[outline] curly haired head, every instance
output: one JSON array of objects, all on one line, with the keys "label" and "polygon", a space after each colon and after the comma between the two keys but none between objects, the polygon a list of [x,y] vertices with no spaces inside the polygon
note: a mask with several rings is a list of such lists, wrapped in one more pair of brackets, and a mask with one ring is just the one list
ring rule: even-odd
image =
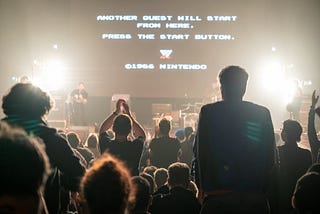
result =
[{"label": "curly haired head", "polygon": [[12,87],[7,95],[3,96],[2,101],[2,106],[4,113],[8,116],[13,116],[11,115],[22,117],[36,118],[40,118],[49,112],[53,105],[53,101],[48,93],[44,92],[38,87],[30,83],[18,83]]},{"label": "curly haired head", "polygon": [[81,182],[80,189],[81,197],[84,201],[91,214],[100,213],[124,213],[132,204],[134,200],[135,189],[131,182],[131,176],[128,169],[125,167],[124,163],[107,153],[104,153],[101,157],[94,162],[91,168],[88,169]]}]

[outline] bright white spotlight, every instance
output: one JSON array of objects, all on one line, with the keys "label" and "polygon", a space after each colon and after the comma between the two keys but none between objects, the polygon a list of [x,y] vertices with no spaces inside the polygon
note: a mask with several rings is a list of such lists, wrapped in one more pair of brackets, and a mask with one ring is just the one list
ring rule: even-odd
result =
[{"label": "bright white spotlight", "polygon": [[277,50],[275,46],[272,46],[271,49],[272,52],[276,52],[276,50]]},{"label": "bright white spotlight", "polygon": [[53,48],[54,50],[58,50],[58,44],[53,44]]},{"label": "bright white spotlight", "polygon": [[42,65],[33,81],[34,84],[47,91],[52,91],[60,89],[63,86],[64,82],[64,67],[61,61],[55,60],[49,60],[51,61],[44,62]]},{"label": "bright white spotlight", "polygon": [[263,67],[261,77],[262,84],[265,89],[269,91],[276,91],[280,89],[285,78],[285,75],[283,67],[279,62],[275,61],[270,61],[272,62],[266,63]]}]

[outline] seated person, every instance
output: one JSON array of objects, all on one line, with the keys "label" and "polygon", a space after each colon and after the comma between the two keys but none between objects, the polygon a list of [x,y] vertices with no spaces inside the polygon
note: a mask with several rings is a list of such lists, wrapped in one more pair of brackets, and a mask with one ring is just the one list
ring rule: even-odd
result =
[{"label": "seated person", "polygon": [[0,164],[0,169],[1,173],[0,180],[0,213],[33,213],[37,214],[44,213],[48,213],[42,196],[46,180],[50,170],[50,167],[48,159],[43,147],[36,139],[27,135],[24,131],[12,128],[0,121],[0,155],[1,159]]},{"label": "seated person", "polygon": [[[101,154],[107,150],[111,154],[115,156],[125,162],[133,175],[139,175],[139,165],[144,143],[146,136],[144,131],[140,124],[132,117],[128,104],[123,100],[119,99],[117,103],[116,109],[109,117],[105,119],[100,128],[99,135],[99,143]],[[106,132],[111,126],[115,134],[115,139],[112,141]],[[137,137],[133,141],[129,140],[129,136],[131,132],[134,137]]]},{"label": "seated person", "polygon": [[190,184],[190,170],[187,164],[183,163],[178,163],[178,162],[170,165],[168,169],[168,184],[170,189],[168,194],[164,194],[156,195],[153,199],[152,205],[150,208],[151,213],[155,214],[159,213],[186,214],[184,213],[193,214],[197,214],[200,212],[201,206],[199,202],[196,197],[196,194],[188,189]]}]

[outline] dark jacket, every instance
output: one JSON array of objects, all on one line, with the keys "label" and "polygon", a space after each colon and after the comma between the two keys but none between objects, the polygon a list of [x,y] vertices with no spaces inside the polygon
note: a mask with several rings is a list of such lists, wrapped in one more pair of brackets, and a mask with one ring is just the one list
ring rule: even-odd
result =
[{"label": "dark jacket", "polygon": [[274,131],[269,110],[267,108],[245,101],[222,101],[203,106],[200,113],[197,135],[195,143],[196,149],[197,166],[198,178],[196,179],[200,184],[199,188],[206,193],[218,190],[223,190],[253,192],[265,192],[270,173],[275,163],[275,148]]},{"label": "dark jacket", "polygon": [[163,195],[161,194],[154,197],[150,211],[153,214],[164,214],[162,213],[171,214],[197,214],[200,212],[201,206],[194,193],[182,187],[175,187],[171,189],[170,190],[169,194],[165,194]]},{"label": "dark jacket", "polygon": [[23,129],[28,133],[41,138],[45,146],[45,150],[51,164],[52,172],[48,179],[46,186],[45,193],[45,197],[47,206],[50,213],[58,213],[60,206],[60,188],[62,187],[61,178],[62,173],[66,179],[63,185],[64,188],[71,191],[78,191],[80,181],[85,171],[85,167],[80,163],[79,159],[73,152],[70,146],[67,142],[62,136],[57,133],[56,129],[48,127],[44,121],[40,120],[34,120],[22,118],[8,117],[3,120],[13,126],[19,127]]}]

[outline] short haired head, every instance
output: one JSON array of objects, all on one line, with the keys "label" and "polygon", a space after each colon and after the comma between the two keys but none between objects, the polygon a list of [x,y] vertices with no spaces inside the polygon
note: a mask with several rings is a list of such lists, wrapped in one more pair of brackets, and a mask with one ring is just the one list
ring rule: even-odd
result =
[{"label": "short haired head", "polygon": [[283,122],[283,128],[281,134],[281,138],[282,136],[283,141],[288,142],[299,142],[301,139],[301,135],[303,130],[302,127],[298,121],[292,120],[291,121],[290,119]]},{"label": "short haired head", "polygon": [[89,168],[82,179],[80,186],[80,191],[81,197],[84,201],[88,209],[90,214],[111,213],[118,213],[116,214],[124,213],[129,207],[134,200],[135,189],[132,184],[129,171],[125,166],[123,162],[112,156],[107,153],[105,153],[94,162],[91,168]]},{"label": "short haired head", "polygon": [[222,96],[224,100],[229,99],[227,100],[238,99],[242,99],[245,93],[248,79],[248,74],[244,69],[239,66],[235,66],[234,65],[223,68],[219,74],[219,79]]},{"label": "short haired head", "polygon": [[49,94],[43,91],[38,87],[33,85],[30,83],[18,83],[12,87],[7,95],[3,96],[2,101],[2,106],[4,113],[8,116],[13,116],[26,117],[34,119],[37,119],[42,117],[49,112],[53,105],[53,101],[49,95]]},{"label": "short haired head", "polygon": [[128,136],[131,131],[132,127],[132,122],[129,116],[128,116],[124,114],[120,114],[114,119],[113,126],[113,131],[114,131],[116,135],[123,135]]},{"label": "short haired head", "polygon": [[320,176],[318,173],[312,172],[304,175],[298,180],[293,194],[292,203],[293,207],[297,209],[298,213],[303,214],[313,214],[320,213],[320,205],[319,201],[320,195]]},{"label": "short haired head", "polygon": [[72,148],[76,149],[80,144],[81,140],[79,136],[76,132],[68,132],[67,135],[67,140]]},{"label": "short haired head", "polygon": [[5,195],[22,197],[21,196],[37,196],[42,188],[50,171],[50,165],[46,154],[43,147],[37,139],[30,137],[22,130],[12,128],[0,121],[0,170],[1,174],[0,179],[0,197]]},{"label": "short haired head", "polygon": [[87,139],[87,146],[90,148],[97,148],[98,142],[98,138],[97,134],[93,133],[89,135]]},{"label": "short haired head", "polygon": [[187,188],[189,184],[190,178],[190,170],[187,164],[178,162],[171,164],[168,168],[168,183],[171,188],[177,186],[181,186],[185,188]]},{"label": "short haired head", "polygon": [[154,177],[147,173],[143,172],[144,173],[141,173],[138,175],[144,178],[149,182],[150,188],[150,194],[153,194],[156,188],[156,183],[155,185]]},{"label": "short haired head", "polygon": [[165,118],[163,118],[159,123],[159,129],[160,133],[164,135],[168,135],[171,129],[171,125],[170,121]]},{"label": "short haired head", "polygon": [[184,140],[186,136],[185,133],[184,129],[179,129],[175,131],[174,134],[176,137],[180,142]]},{"label": "short haired head", "polygon": [[155,181],[157,185],[158,188],[162,186],[167,182],[168,176],[168,170],[164,168],[160,168],[156,170],[155,173]]},{"label": "short haired head", "polygon": [[143,169],[143,172],[148,174],[152,176],[153,178],[155,173],[155,172],[157,169],[157,167],[152,165],[148,166]]},{"label": "short haired head", "polygon": [[136,190],[135,199],[135,205],[133,209],[136,213],[137,212],[147,211],[149,206],[151,202],[150,185],[148,180],[141,176],[135,176],[131,178],[133,185],[134,185]]}]

